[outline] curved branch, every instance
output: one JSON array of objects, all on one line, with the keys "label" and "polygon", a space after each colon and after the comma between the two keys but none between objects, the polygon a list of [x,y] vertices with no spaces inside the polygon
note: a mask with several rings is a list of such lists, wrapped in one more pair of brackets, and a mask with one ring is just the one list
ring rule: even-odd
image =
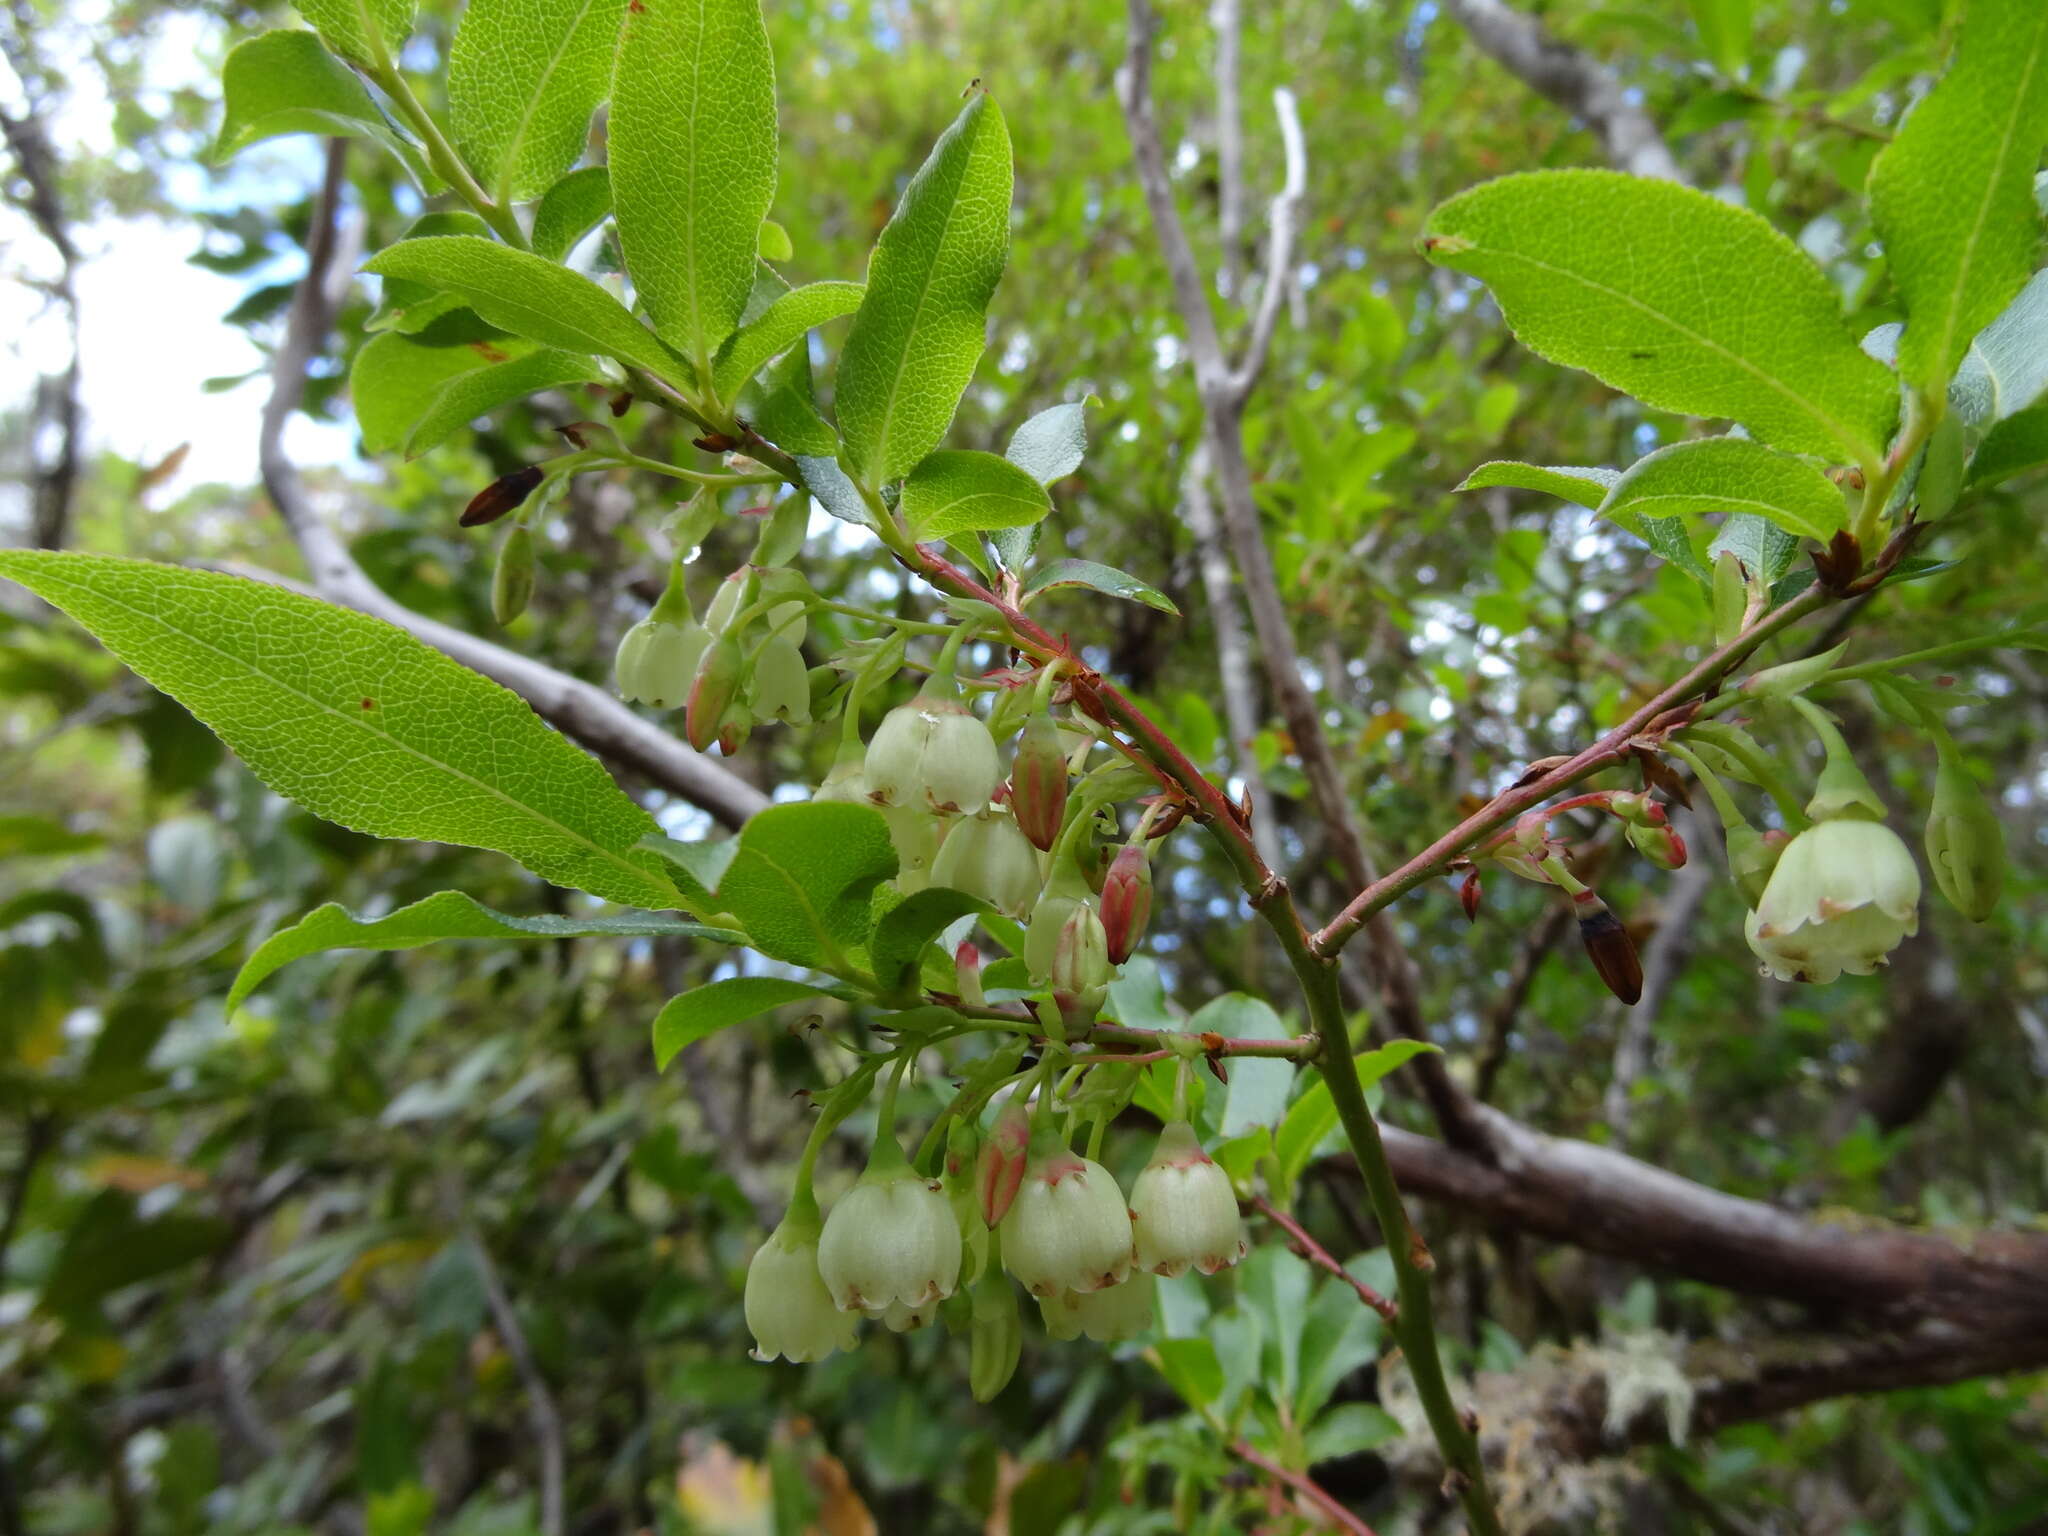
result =
[{"label": "curved branch", "polygon": [[290,307],[285,334],[274,361],[272,392],[262,416],[258,460],[264,488],[283,518],[306,563],[316,593],[330,601],[383,619],[524,697],[537,714],[608,761],[633,769],[661,788],[699,806],[727,826],[736,827],[770,802],[760,791],[643,718],[595,686],[511,650],[413,612],[376,587],[314,507],[283,445],[284,427],[303,397],[307,369],[330,325],[337,295],[333,292],[341,243],[337,220],[345,166],[345,140],[331,140],[308,251],[308,267]]},{"label": "curved branch", "polygon": [[1686,179],[1654,121],[1631,97],[1629,91],[1609,68],[1551,34],[1537,18],[1522,14],[1498,0],[1445,0],[1445,8],[1483,51],[1535,91],[1580,118],[1600,140],[1606,156],[1616,168],[1636,175],[1682,182]]}]

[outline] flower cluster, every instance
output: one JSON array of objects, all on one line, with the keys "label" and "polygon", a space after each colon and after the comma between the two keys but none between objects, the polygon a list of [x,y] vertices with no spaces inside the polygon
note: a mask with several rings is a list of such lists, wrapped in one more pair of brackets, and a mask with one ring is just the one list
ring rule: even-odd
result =
[{"label": "flower cluster", "polygon": [[802,1185],[789,1213],[755,1255],[747,1274],[744,1309],[758,1359],[809,1362],[854,1345],[863,1318],[900,1332],[927,1326],[964,1286],[973,1394],[985,1402],[1008,1382],[1020,1357],[1022,1332],[1017,1287],[1035,1299],[1049,1337],[1112,1343],[1134,1338],[1153,1324],[1153,1276],[1211,1275],[1236,1263],[1248,1251],[1236,1197],[1227,1173],[1207,1156],[1187,1121],[1170,1122],[1127,1196],[1103,1164],[1074,1152],[1046,1115],[1033,1130],[1023,1105],[1012,1098],[984,1136],[971,1126],[955,1127],[942,1178],[919,1174],[885,1130],[865,1171],[820,1223],[815,1200]]}]

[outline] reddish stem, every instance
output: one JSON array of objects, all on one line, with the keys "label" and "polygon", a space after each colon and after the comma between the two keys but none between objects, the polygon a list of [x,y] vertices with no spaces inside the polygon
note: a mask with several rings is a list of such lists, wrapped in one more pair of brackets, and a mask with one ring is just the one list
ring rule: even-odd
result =
[{"label": "reddish stem", "polygon": [[1245,1441],[1239,1440],[1231,1446],[1233,1454],[1273,1478],[1281,1482],[1314,1504],[1352,1536],[1376,1536],[1371,1527],[1341,1504],[1336,1498],[1305,1474],[1287,1469],[1258,1451]]},{"label": "reddish stem", "polygon": [[1398,1309],[1395,1303],[1352,1275],[1291,1216],[1280,1210],[1264,1195],[1254,1196],[1254,1205],[1267,1217],[1289,1234],[1294,1250],[1304,1258],[1329,1272],[1352,1288],[1364,1304],[1378,1313],[1391,1326],[1398,1319]]}]

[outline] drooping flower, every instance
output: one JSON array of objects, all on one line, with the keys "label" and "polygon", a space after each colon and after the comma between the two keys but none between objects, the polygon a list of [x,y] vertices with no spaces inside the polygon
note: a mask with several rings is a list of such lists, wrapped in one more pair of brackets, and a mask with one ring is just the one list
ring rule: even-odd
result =
[{"label": "drooping flower", "polygon": [[983,898],[1005,914],[1022,919],[1042,888],[1038,855],[1010,816],[991,810],[960,819],[948,832],[931,869],[931,883]]},{"label": "drooping flower", "polygon": [[1064,1291],[1089,1292],[1120,1283],[1131,1272],[1133,1240],[1128,1206],[1112,1175],[1101,1165],[1072,1153],[1053,1135],[1045,1132],[1036,1142],[1020,1188],[1000,1227],[1005,1267],[1035,1296],[1042,1298]]},{"label": "drooping flower", "polygon": [[833,1302],[842,1310],[868,1312],[898,1331],[922,1321],[918,1316],[955,1291],[961,1267],[962,1243],[955,1215],[939,1181],[925,1179],[911,1167],[892,1137],[884,1135],[857,1185],[835,1204],[825,1221],[818,1252],[819,1270]]},{"label": "drooping flower", "polygon": [[620,641],[615,660],[616,687],[623,698],[659,708],[672,708],[685,703],[695,678],[698,663],[710,638],[695,622],[683,623],[651,615],[632,626]]},{"label": "drooping flower", "polygon": [[1819,821],[1794,837],[1779,858],[1758,905],[1745,922],[1746,937],[1767,973],[1787,981],[1830,982],[1843,973],[1870,975],[1904,938],[1918,932],[1919,869],[1903,841],[1885,825],[1857,814]]},{"label": "drooping flower", "polygon": [[744,1316],[756,1342],[754,1358],[768,1362],[780,1357],[804,1364],[821,1359],[836,1349],[851,1350],[857,1342],[859,1318],[836,1307],[818,1268],[820,1227],[814,1204],[806,1214],[793,1209],[755,1254],[749,1265],[744,1292]]},{"label": "drooping flower", "polygon": [[916,699],[889,712],[877,728],[867,750],[867,775],[870,796],[878,805],[972,816],[987,805],[1001,777],[996,745],[986,725],[958,700],[933,693],[921,693]]},{"label": "drooping flower", "polygon": [[1192,1267],[1206,1276],[1237,1263],[1248,1250],[1236,1196],[1228,1175],[1203,1150],[1190,1124],[1177,1120],[1164,1127],[1157,1148],[1134,1183],[1130,1205],[1137,1266],[1146,1272],[1173,1277]]},{"label": "drooping flower", "polygon": [[1156,1282],[1149,1274],[1135,1273],[1121,1283],[1091,1292],[1064,1292],[1038,1300],[1041,1314],[1049,1335],[1056,1340],[1070,1340],[1084,1335],[1100,1343],[1120,1343],[1144,1333],[1153,1325]]}]

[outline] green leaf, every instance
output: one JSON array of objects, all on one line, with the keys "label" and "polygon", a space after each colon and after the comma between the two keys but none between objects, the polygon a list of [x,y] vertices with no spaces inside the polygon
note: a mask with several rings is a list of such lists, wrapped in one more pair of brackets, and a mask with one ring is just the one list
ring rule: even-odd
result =
[{"label": "green leaf", "polygon": [[1681,517],[1631,517],[1625,513],[1616,520],[1639,535],[1655,554],[1692,576],[1703,586],[1711,587],[1712,571],[1701,557],[1692,537],[1691,526]]},{"label": "green leaf", "polygon": [[307,134],[364,138],[379,144],[399,158],[421,188],[439,185],[425,166],[417,146],[391,123],[355,74],[326,51],[316,34],[295,29],[264,32],[235,46],[222,68],[223,118],[209,158],[221,164],[251,144],[283,135]]},{"label": "green leaf", "polygon": [[762,224],[757,242],[757,255],[763,262],[786,262],[793,259],[794,251],[792,240],[785,227],[773,219],[765,219]]},{"label": "green leaf", "polygon": [[109,1188],[95,1196],[65,1230],[62,1245],[46,1277],[40,1299],[42,1308],[58,1316],[77,1317],[89,1314],[103,1297],[136,1283],[162,1275],[216,1251],[233,1233],[225,1221],[175,1211],[148,1218],[137,1217],[134,1196]]},{"label": "green leaf", "polygon": [[[736,414],[762,436],[803,461],[814,460],[832,464],[836,472],[837,434],[817,410],[808,348],[793,347],[754,378],[740,393]],[[839,478],[858,504],[858,494],[840,471]]]},{"label": "green leaf", "polygon": [[1485,280],[1521,341],[1544,358],[1588,372],[1658,408],[1742,422],[1755,436],[1790,451],[1876,462],[1897,409],[1897,392],[1890,373],[1859,349],[1846,328],[1829,278],[1800,249],[1759,216],[1689,188],[1608,171],[1566,170],[1508,176],[1471,189],[1438,207],[1428,221],[1422,246],[1429,259]]},{"label": "green leaf", "polygon": [[666,871],[685,899],[685,905],[695,912],[710,913],[715,910],[715,890],[740,846],[736,837],[690,843],[673,840],[657,833],[642,839],[639,846],[655,854],[668,866]]},{"label": "green leaf", "polygon": [[2048,391],[2048,271],[2036,273],[2015,299],[1973,340],[1949,387],[1948,394],[1967,425],[1980,429],[2006,419],[2032,405]]},{"label": "green leaf", "polygon": [[778,153],[774,66],[759,0],[642,0],[630,8],[618,54],[607,146],[621,245],[636,291],[663,339],[706,371],[719,345],[739,324],[754,283],[760,229],[775,194]]},{"label": "green leaf", "polygon": [[449,380],[408,434],[403,449],[410,460],[445,441],[477,419],[511,403],[544,391],[603,379],[603,372],[590,357],[544,348],[524,357],[472,371]]},{"label": "green leaf", "polygon": [[798,999],[827,995],[822,988],[790,979],[748,976],[723,979],[673,998],[661,1009],[653,1024],[653,1044],[658,1070],[665,1070],[674,1057],[687,1046],[721,1030]]},{"label": "green leaf", "polygon": [[1087,443],[1084,409],[1095,397],[1089,396],[1080,401],[1053,406],[1032,416],[1016,430],[1003,455],[1047,487],[1077,471],[1084,459]]},{"label": "green leaf", "polygon": [[1909,383],[1930,396],[1944,387],[1975,335],[1999,313],[2027,279],[2040,239],[2040,221],[2033,204],[2032,183],[2048,139],[2048,7],[2035,0],[1969,0],[1953,65],[1933,91],[1912,110],[1872,165],[1868,189],[1870,213],[1909,316],[1899,353],[1900,372]]},{"label": "green leaf", "polygon": [[811,329],[856,310],[864,291],[860,284],[845,282],[819,282],[784,292],[757,318],[732,335],[719,352],[714,369],[714,387],[721,400],[732,401],[764,365],[803,339]]},{"label": "green leaf", "polygon": [[899,509],[913,538],[921,542],[942,539],[968,532],[1031,525],[1050,512],[1050,501],[1043,486],[1026,471],[994,454],[969,450],[939,450],[922,460],[904,481]]},{"label": "green leaf", "polygon": [[1708,547],[1706,561],[1710,564],[1722,550],[1731,551],[1750,570],[1759,574],[1765,585],[1773,584],[1790,568],[1799,551],[1799,539],[1765,518],[1745,513],[1732,515],[1725,520]]},{"label": "green leaf", "polygon": [[502,406],[544,390],[603,378],[591,357],[536,347],[530,342],[509,338],[445,347],[426,346],[405,335],[386,333],[374,337],[357,351],[349,382],[366,453],[379,453],[402,447],[411,459],[453,436],[472,421]]},{"label": "green leaf", "polygon": [[[370,332],[394,331],[409,335],[424,332],[449,315],[466,315],[466,321],[448,321],[435,343],[499,338],[504,334],[473,316],[460,296],[438,288],[397,278],[382,279],[378,307],[363,328]],[[430,212],[413,221],[400,239],[411,239],[439,235],[464,234],[493,239],[488,226],[479,216],[465,210]]]},{"label": "green leaf", "polygon": [[8,550],[0,553],[0,571],[68,613],[146,680],[178,700],[236,751],[264,783],[318,815],[373,836],[427,840],[498,850],[548,880],[639,908],[672,906],[672,890],[653,857],[633,845],[654,827],[651,816],[616,788],[600,764],[541,722],[521,699],[383,621],[248,579],[102,556]]},{"label": "green leaf", "polygon": [[697,938],[719,943],[743,943],[745,935],[658,915],[568,917],[549,915],[527,917],[508,915],[483,906],[462,892],[443,891],[378,918],[357,917],[336,903],[328,903],[266,939],[244,963],[224,1003],[229,1011],[240,1005],[269,975],[293,961],[318,952],[336,949],[405,950],[448,939],[677,938]]},{"label": "green leaf", "polygon": [[1402,1438],[1402,1429],[1398,1421],[1384,1409],[1374,1404],[1353,1402],[1338,1405],[1319,1417],[1304,1436],[1304,1452],[1310,1465],[1375,1449]]},{"label": "green leaf", "polygon": [[549,261],[565,261],[573,247],[612,212],[612,192],[608,166],[592,166],[573,171],[556,182],[541,199],[535,211],[531,239],[533,252]]},{"label": "green leaf", "polygon": [[535,255],[473,236],[442,236],[400,241],[365,264],[364,270],[377,275],[404,278],[460,295],[484,320],[514,334],[570,352],[603,354],[659,374],[673,374],[676,364],[659,343],[610,293],[588,278]]},{"label": "green leaf", "polygon": [[414,0],[295,0],[296,7],[332,50],[350,62],[371,70],[396,59],[412,29],[415,10]]},{"label": "green leaf", "polygon": [[987,306],[1002,272],[1007,251],[1012,177],[1009,137],[1001,111],[988,95],[978,92],[940,138],[911,182],[872,254],[866,291],[841,357],[837,378],[837,414],[849,451],[848,471],[872,488],[906,474],[939,445],[983,349]]},{"label": "green leaf", "polygon": [[593,114],[608,90],[625,0],[469,0],[448,51],[447,82],[451,124],[460,154],[497,202],[506,204],[538,197],[583,156]]},{"label": "green leaf", "polygon": [[1225,1377],[1214,1345],[1206,1335],[1197,1337],[1159,1340],[1151,1351],[1165,1380],[1193,1409],[1200,1410],[1215,1402],[1225,1389]]},{"label": "green leaf", "polygon": [[73,831],[54,819],[27,815],[0,815],[0,860],[28,857],[58,856],[93,851],[101,847],[105,839],[97,833]]},{"label": "green leaf", "polygon": [[1536,491],[1590,509],[1597,508],[1620,477],[1621,471],[1602,467],[1545,467],[1514,461],[1491,461],[1476,468],[1455,489],[1459,492],[1499,487]]},{"label": "green leaf", "polygon": [[[1230,1062],[1224,1111],[1219,1134],[1226,1140],[1242,1135],[1256,1126],[1277,1126],[1283,1120],[1297,1065],[1287,1058],[1242,1057]],[[1191,1017],[1185,1029],[1194,1033],[1212,1032],[1229,1037],[1269,1040],[1286,1039],[1290,1033],[1285,1022],[1265,1001],[1240,993],[1230,993],[1211,1000]]]},{"label": "green leaf", "polygon": [[1288,1109],[1275,1135],[1275,1156],[1286,1185],[1293,1185],[1338,1127],[1338,1115],[1327,1083],[1318,1075]]},{"label": "green leaf", "polygon": [[1792,533],[1825,543],[1844,525],[1846,509],[1841,490],[1816,467],[1743,438],[1723,437],[1679,443],[1659,450],[1638,461],[1625,472],[1598,508],[1600,514],[1670,517],[1712,512],[1741,512],[1761,517]]},{"label": "green leaf", "polygon": [[1088,560],[1069,558],[1056,561],[1039,570],[1024,584],[1023,594],[1026,598],[1061,587],[1083,587],[1112,596],[1141,603],[1177,617],[1180,611],[1173,602],[1155,588],[1126,572]]},{"label": "green leaf", "polygon": [[841,468],[837,460],[829,457],[798,455],[796,461],[805,488],[833,517],[861,526],[869,526],[870,519],[866,504],[857,488]]},{"label": "green leaf", "polygon": [[773,806],[753,816],[739,834],[739,847],[717,888],[716,903],[741,921],[754,948],[776,959],[823,969],[845,968],[849,952],[866,943],[871,920],[870,897],[875,886],[896,873],[897,861],[882,814],[868,806],[808,802]]},{"label": "green leaf", "polygon": [[886,997],[911,987],[918,977],[921,958],[927,946],[946,927],[963,916],[991,911],[989,903],[963,892],[943,887],[930,887],[910,895],[887,912],[875,926],[870,947],[873,973],[877,984]]},{"label": "green leaf", "polygon": [[1968,483],[1974,487],[1987,486],[2048,464],[2048,402],[2044,402],[2001,421],[1988,433],[1969,465]]},{"label": "green leaf", "polygon": [[1386,1045],[1357,1055],[1354,1060],[1362,1088],[1371,1088],[1400,1067],[1423,1053],[1441,1053],[1440,1046],[1403,1037],[1390,1042]]}]

